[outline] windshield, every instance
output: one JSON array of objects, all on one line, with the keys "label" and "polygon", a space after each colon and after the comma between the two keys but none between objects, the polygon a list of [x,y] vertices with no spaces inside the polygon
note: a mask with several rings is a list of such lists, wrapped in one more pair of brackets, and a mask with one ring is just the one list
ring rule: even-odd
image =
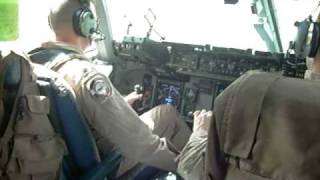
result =
[{"label": "windshield", "polygon": [[[214,46],[229,47],[244,49],[251,48],[257,50],[268,51],[266,44],[261,38],[254,27],[254,23],[257,23],[257,17],[251,13],[251,8],[252,0],[241,0],[235,5],[224,4],[224,0],[192,0],[188,1],[182,0],[137,0],[133,1],[129,0],[109,0],[109,10],[114,40],[121,41],[125,35],[133,36],[146,37],[149,27],[147,20],[143,17],[146,15],[152,19],[152,14],[148,9],[150,8],[156,17],[154,27],[166,41],[204,45],[209,44]],[[277,13],[279,26],[283,49],[287,49],[290,41],[295,37],[296,30],[293,25],[296,20],[300,20],[306,17],[310,13],[315,1],[313,0],[274,0],[275,6],[275,13]],[[150,39],[160,40],[160,37],[153,31]]]},{"label": "windshield", "polygon": [[[17,37],[13,38],[13,40],[9,41],[0,41],[0,49],[3,51],[11,50],[12,49],[24,51],[26,52],[39,46],[43,42],[47,41],[53,37],[53,34],[48,26],[48,22],[47,17],[49,10],[49,0],[5,0],[8,1],[13,1],[18,2],[18,12],[19,16],[16,20],[18,25],[15,29]],[[0,6],[3,7],[3,3],[0,3]]]},{"label": "windshield", "polygon": [[[144,14],[153,25],[153,29],[161,35],[157,35],[153,30],[151,33],[150,38],[154,40],[160,40],[162,36],[165,37],[165,41],[203,45],[208,44],[215,46],[245,49],[250,48],[258,50],[267,51],[267,47],[265,43],[254,28],[253,24],[257,22],[257,17],[251,13],[250,7],[253,0],[241,0],[235,5],[228,5],[224,4],[223,0],[187,0],[134,0],[107,0],[113,36],[116,41],[122,41],[123,37],[127,35],[132,36],[145,37],[150,27],[147,21],[144,17]],[[13,7],[13,11],[19,6],[19,18],[10,19],[12,31],[10,30],[11,34],[1,32],[1,35],[11,36],[4,38],[17,40],[7,41],[0,40],[0,49],[20,49],[26,51],[30,50],[38,46],[42,42],[52,39],[53,35],[48,26],[47,18],[50,2],[49,0],[1,0],[0,7],[9,10],[4,4],[11,2],[19,3],[20,5]],[[286,50],[290,41],[295,37],[296,29],[293,25],[295,21],[304,19],[313,9],[318,0],[274,0],[275,6],[283,49]],[[4,9],[0,10],[0,15],[4,18]],[[1,20],[2,27],[10,27],[3,25],[4,21]]]},{"label": "windshield", "polygon": [[[166,41],[203,45],[208,44],[216,46],[240,48],[244,49],[251,48],[262,50],[267,50],[265,44],[253,28],[253,24],[255,19],[251,12],[250,7],[251,1],[247,0],[240,0],[237,5],[225,5],[223,0],[216,1],[210,0],[199,0],[195,1],[175,0],[176,1],[168,0],[138,0],[134,1],[128,0],[110,0],[110,5],[109,9],[110,13],[111,25],[113,29],[113,35],[116,40],[121,40],[126,35],[128,24],[132,23],[129,33],[130,36],[136,36],[145,37],[149,27],[144,15],[149,14],[148,8],[152,9],[157,18],[154,24],[154,28],[164,37]],[[153,32],[150,37],[155,40],[161,39]]]},{"label": "windshield", "polygon": [[279,29],[282,42],[283,50],[287,50],[289,45],[289,41],[295,40],[294,39],[296,34],[297,28],[293,25],[297,21],[301,21],[308,17],[314,11],[316,6],[319,1],[320,0],[274,0],[276,11],[278,18]]},{"label": "windshield", "polygon": [[0,41],[13,40],[14,40],[17,38],[18,34],[18,4],[17,0],[2,0],[0,3]]}]

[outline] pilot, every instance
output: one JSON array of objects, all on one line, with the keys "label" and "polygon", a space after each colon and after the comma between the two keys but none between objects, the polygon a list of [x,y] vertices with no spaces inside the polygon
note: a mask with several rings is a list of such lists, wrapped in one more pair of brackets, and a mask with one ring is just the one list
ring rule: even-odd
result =
[{"label": "pilot", "polygon": [[[75,92],[76,96],[76,100],[82,112],[88,121],[96,140],[99,150],[102,155],[106,154],[116,147],[125,157],[120,166],[117,175],[118,177],[123,176],[139,162],[169,171],[176,171],[177,165],[176,158],[188,140],[191,132],[185,123],[179,119],[177,111],[171,105],[161,105],[143,114],[139,117],[130,105],[136,100],[140,99],[141,95],[133,93],[124,98],[113,86],[108,77],[98,71],[93,64],[85,57],[84,50],[90,46],[92,42],[92,35],[96,30],[94,15],[90,9],[89,2],[77,0],[58,0],[52,8],[49,17],[50,25],[56,36],[56,42],[46,42],[40,48],[33,50],[31,58],[34,62],[41,63],[62,75],[71,86]],[[40,54],[45,55],[41,58],[36,57]]]},{"label": "pilot", "polygon": [[179,157],[178,171],[185,179],[210,180],[281,180],[285,179],[302,180],[317,180],[320,176],[320,142],[319,138],[320,134],[319,128],[320,90],[320,24],[320,18],[318,11],[313,22],[307,21],[307,29],[298,32],[297,40],[303,40],[295,43],[295,54],[307,58],[308,69],[305,74],[305,80],[283,77],[277,74],[249,71],[234,82],[216,98],[213,113],[210,120],[210,114],[202,117],[199,126],[195,122],[196,128],[201,126],[204,131],[202,139],[194,140],[194,132]]},{"label": "pilot", "polygon": [[[306,60],[307,68],[308,68],[305,73],[305,79],[314,80],[320,81],[320,55],[319,44],[316,44],[320,42],[318,41],[316,42],[311,43],[316,45],[311,46],[310,49],[314,48],[315,50],[316,51],[312,54],[307,55]],[[313,18],[315,18],[317,23],[319,23],[320,21],[320,12],[318,18],[317,16],[313,16]],[[308,39],[312,41],[312,36],[311,38],[309,33],[309,37],[307,37]],[[316,10],[320,11],[320,6]],[[312,34],[314,34],[313,32]]]},{"label": "pilot", "polygon": [[194,115],[193,131],[188,141],[183,149],[180,154],[178,160],[179,160],[178,167],[178,172],[184,179],[189,180],[202,180],[207,179],[204,172],[205,168],[205,157],[207,148],[208,140],[208,133],[211,121],[212,121],[213,115],[212,111],[201,110],[194,112],[193,117]]}]

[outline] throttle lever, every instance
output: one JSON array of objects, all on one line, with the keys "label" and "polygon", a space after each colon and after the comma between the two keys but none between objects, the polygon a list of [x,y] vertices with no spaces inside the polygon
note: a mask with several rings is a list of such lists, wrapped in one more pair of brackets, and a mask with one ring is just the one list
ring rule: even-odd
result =
[{"label": "throttle lever", "polygon": [[190,111],[187,113],[187,117],[192,120],[193,120],[194,116],[194,112],[192,111]]},{"label": "throttle lever", "polygon": [[143,92],[143,88],[140,84],[136,84],[134,87],[134,91],[138,94],[142,94]]},{"label": "throttle lever", "polygon": [[[136,100],[138,101],[134,102],[132,106],[135,111],[136,111],[139,115],[144,109],[143,105],[142,100]],[[138,94],[142,94],[145,92],[143,91],[144,89],[140,84],[136,84],[134,87],[134,91]]]}]

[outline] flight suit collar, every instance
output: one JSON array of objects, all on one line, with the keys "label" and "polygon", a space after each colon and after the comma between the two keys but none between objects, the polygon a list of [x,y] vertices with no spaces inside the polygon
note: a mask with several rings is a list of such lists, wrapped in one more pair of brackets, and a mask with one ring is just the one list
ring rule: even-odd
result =
[{"label": "flight suit collar", "polygon": [[42,47],[45,48],[61,48],[66,49],[72,51],[73,51],[82,55],[84,55],[84,52],[80,49],[70,44],[69,44],[62,42],[58,42],[48,41],[50,42],[46,42],[42,44]]},{"label": "flight suit collar", "polygon": [[306,70],[304,78],[309,80],[313,80],[320,81],[320,73],[313,72],[310,70]]}]

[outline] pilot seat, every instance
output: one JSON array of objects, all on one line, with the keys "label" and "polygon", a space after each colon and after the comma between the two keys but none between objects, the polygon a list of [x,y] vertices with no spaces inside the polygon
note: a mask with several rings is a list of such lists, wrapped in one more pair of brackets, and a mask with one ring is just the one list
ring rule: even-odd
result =
[{"label": "pilot seat", "polygon": [[[34,69],[37,76],[37,84],[38,84],[42,95],[49,97],[51,106],[50,113],[50,120],[56,131],[58,133],[62,136],[65,141],[68,152],[63,161],[60,179],[63,180],[71,180],[75,179],[84,180],[98,180],[105,179],[114,172],[115,172],[121,160],[121,154],[118,152],[113,152],[100,159],[95,142],[88,125],[81,113],[80,113],[72,95],[72,90],[66,88],[59,77],[55,76],[53,72],[47,73],[51,71],[40,65],[35,65]],[[19,61],[9,64],[5,77],[4,83],[6,88],[16,88],[20,82],[20,70],[21,66]]]}]

